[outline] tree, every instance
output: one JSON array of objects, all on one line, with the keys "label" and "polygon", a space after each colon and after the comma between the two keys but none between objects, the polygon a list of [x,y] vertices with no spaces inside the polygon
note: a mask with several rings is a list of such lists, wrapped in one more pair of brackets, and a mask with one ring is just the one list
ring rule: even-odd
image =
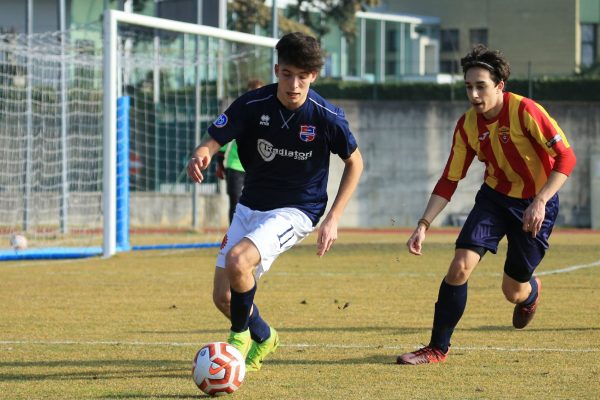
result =
[{"label": "tree", "polygon": [[[264,4],[266,0],[238,0],[228,3],[228,9],[232,12],[233,16],[228,25],[229,28],[237,31],[249,33],[254,33],[254,27],[257,25],[269,31],[272,27],[271,23],[272,15],[272,10]],[[298,31],[314,35],[315,33],[311,28],[298,22],[288,18],[280,13],[278,15],[279,28],[285,33]]]},{"label": "tree", "polygon": [[380,0],[297,0],[296,6],[290,6],[290,16],[299,18],[301,22],[320,36],[327,34],[330,30],[329,26],[325,22],[333,22],[339,27],[342,33],[347,39],[352,41],[356,36],[356,22],[355,14],[359,11],[364,11],[369,7],[373,7],[379,5]]},{"label": "tree", "polygon": [[[297,0],[297,5],[289,5],[289,16],[279,14],[279,29],[285,33],[299,31],[320,37],[328,33],[330,29],[327,23],[331,22],[337,24],[345,37],[351,41],[356,37],[355,14],[359,11],[365,11],[367,7],[373,7],[378,5],[381,0]],[[266,0],[237,0],[228,4],[229,9],[235,14],[228,27],[241,32],[253,33],[255,24],[265,29],[269,29],[271,22],[271,9],[264,4]]]}]

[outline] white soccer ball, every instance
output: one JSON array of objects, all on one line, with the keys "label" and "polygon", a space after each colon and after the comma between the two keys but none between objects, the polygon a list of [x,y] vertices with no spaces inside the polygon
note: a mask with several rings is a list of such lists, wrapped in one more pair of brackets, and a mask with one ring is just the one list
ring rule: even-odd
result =
[{"label": "white soccer ball", "polygon": [[18,250],[25,250],[27,247],[27,241],[26,237],[20,234],[13,234],[10,239],[10,245],[13,249]]},{"label": "white soccer ball", "polygon": [[246,370],[244,357],[236,348],[229,344],[224,342],[213,342],[204,346],[197,352],[193,362],[192,375],[194,381],[200,390],[209,395],[214,396],[218,396],[232,393],[239,389],[245,377]]}]

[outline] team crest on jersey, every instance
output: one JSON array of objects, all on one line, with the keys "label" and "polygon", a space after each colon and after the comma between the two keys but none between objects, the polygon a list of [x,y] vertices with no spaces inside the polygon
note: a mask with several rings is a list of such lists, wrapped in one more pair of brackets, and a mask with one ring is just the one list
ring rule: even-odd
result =
[{"label": "team crest on jersey", "polygon": [[314,139],[316,135],[316,127],[311,125],[301,125],[300,128],[299,136],[302,141],[307,142],[312,142]]},{"label": "team crest on jersey", "polygon": [[510,128],[503,126],[499,128],[499,134],[500,140],[504,143],[508,143],[508,142],[510,138]]},{"label": "team crest on jersey", "polygon": [[225,113],[222,113],[213,123],[215,127],[220,128],[224,127],[227,123],[228,122],[228,118]]},{"label": "team crest on jersey", "polygon": [[270,119],[269,115],[263,114],[260,119],[260,123],[259,124],[263,126],[270,126]]}]

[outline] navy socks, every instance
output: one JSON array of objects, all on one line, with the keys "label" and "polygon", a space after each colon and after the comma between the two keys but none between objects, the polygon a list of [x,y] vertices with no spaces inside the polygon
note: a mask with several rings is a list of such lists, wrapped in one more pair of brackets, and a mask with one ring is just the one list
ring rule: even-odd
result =
[{"label": "navy socks", "polygon": [[[230,308],[231,320],[231,330],[234,332],[242,332],[250,328],[250,333],[253,340],[259,343],[263,342],[270,337],[270,327],[261,317],[257,306],[253,302],[257,287],[256,283],[250,291],[242,293],[237,292],[231,289],[231,304]],[[252,309],[252,314],[249,313]]]},{"label": "navy socks", "polygon": [[439,348],[445,353],[449,350],[450,340],[454,329],[462,316],[466,306],[467,298],[467,283],[459,286],[450,285],[443,280],[440,286],[437,303],[435,305],[435,310],[431,340],[430,345]]},{"label": "navy socks", "polygon": [[254,341],[258,343],[262,343],[270,337],[270,328],[268,324],[261,318],[258,307],[254,303],[252,313],[249,318],[249,326],[251,337]]},{"label": "navy socks", "polygon": [[525,306],[529,306],[535,302],[537,298],[538,294],[538,285],[536,279],[532,277],[529,282],[531,286],[532,289],[530,294],[528,297],[521,305]]},{"label": "navy socks", "polygon": [[231,293],[230,312],[231,316],[231,330],[234,332],[243,332],[249,328],[249,318],[257,286],[255,284],[251,290],[241,293],[234,291],[233,288],[230,289]]}]

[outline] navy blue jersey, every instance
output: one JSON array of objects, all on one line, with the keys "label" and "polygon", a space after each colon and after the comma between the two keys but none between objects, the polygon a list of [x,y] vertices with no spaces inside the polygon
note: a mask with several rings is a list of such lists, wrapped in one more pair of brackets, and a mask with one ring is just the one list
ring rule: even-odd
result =
[{"label": "navy blue jersey", "polygon": [[357,144],[342,110],[334,106],[311,89],[304,104],[298,109],[290,111],[277,99],[277,84],[272,84],[249,92],[236,99],[231,105],[208,129],[210,136],[222,145],[232,140],[237,139],[239,156],[246,173],[245,181],[240,203],[254,210],[265,211],[283,207],[292,207],[302,210],[316,225],[326,208],[330,153],[336,154],[345,160],[357,149]]}]

